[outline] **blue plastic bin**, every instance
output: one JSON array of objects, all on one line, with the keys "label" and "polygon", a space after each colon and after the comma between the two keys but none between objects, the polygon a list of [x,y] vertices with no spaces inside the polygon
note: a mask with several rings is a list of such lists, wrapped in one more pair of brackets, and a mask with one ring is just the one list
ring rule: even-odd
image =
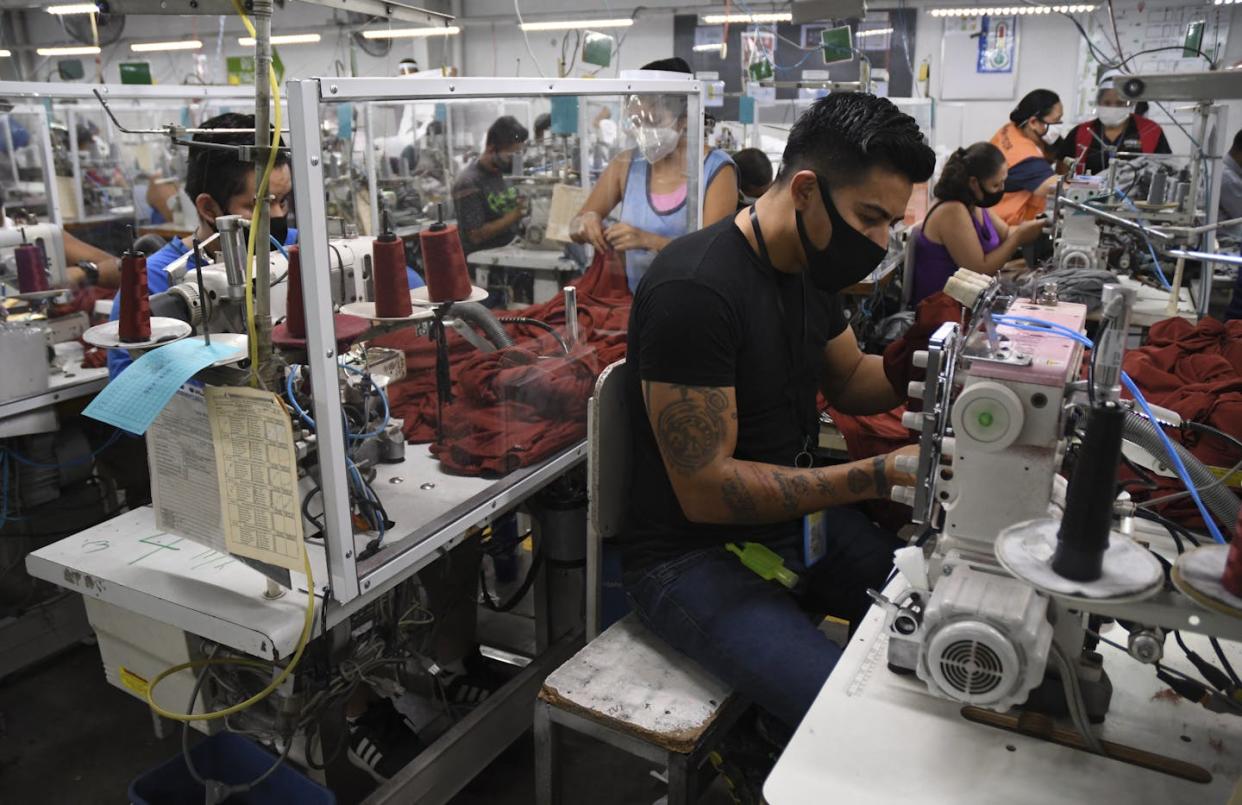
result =
[{"label": "blue plastic bin", "polygon": [[[277,758],[248,738],[234,733],[222,732],[202,740],[190,750],[196,770],[202,777],[232,784],[240,784],[256,778],[270,767]],[[204,801],[206,791],[190,774],[183,755],[179,755],[136,778],[129,787],[129,801],[134,805],[178,805]],[[226,802],[230,805],[271,805],[293,803],[300,805],[335,805],[336,799],[332,792],[311,780],[286,763],[276,770],[267,780],[248,792],[231,796]]]}]

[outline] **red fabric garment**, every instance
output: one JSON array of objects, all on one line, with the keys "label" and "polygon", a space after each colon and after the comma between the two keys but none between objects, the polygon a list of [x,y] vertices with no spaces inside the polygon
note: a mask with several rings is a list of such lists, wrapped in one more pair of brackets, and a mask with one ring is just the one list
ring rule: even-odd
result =
[{"label": "red fabric garment", "polygon": [[[1220,322],[1208,317],[1195,326],[1180,317],[1156,323],[1149,331],[1147,345],[1126,353],[1123,366],[1150,403],[1176,411],[1183,419],[1208,425],[1234,436],[1242,435],[1242,321]],[[1165,429],[1172,439],[1178,440],[1202,462],[1229,469],[1242,458],[1242,452],[1217,437],[1188,430]],[[1192,527],[1204,527],[1197,509],[1188,497],[1157,508],[1165,516]],[[1137,499],[1144,500],[1184,490],[1177,478],[1156,478],[1159,489],[1149,492],[1129,487]],[[1123,467],[1122,478],[1135,478],[1135,474]]]},{"label": "red fabric garment", "polygon": [[[69,302],[53,305],[49,312],[50,317],[55,318],[72,315],[79,312],[86,312],[92,325],[106,321],[108,317],[95,314],[94,309],[96,301],[115,298],[118,289],[95,286],[84,286],[76,290]],[[106,366],[107,351],[82,342],[84,349],[84,356],[81,364],[81,368],[101,368]]]},{"label": "red fabric garment", "polygon": [[[930,338],[942,324],[950,321],[962,324],[964,313],[961,304],[942,291],[922,299],[917,308],[915,322],[903,336],[890,344],[885,350],[883,356],[885,374],[895,392],[902,398],[906,397],[909,380],[925,377],[924,370],[913,367],[912,362],[914,352],[927,349]],[[912,410],[921,410],[921,401],[916,401],[912,406]]]},{"label": "red fabric garment", "polygon": [[[446,469],[463,474],[506,473],[545,459],[586,436],[586,404],[601,370],[624,355],[631,297],[618,255],[598,255],[583,277],[573,283],[577,289],[579,346],[570,356],[563,355],[557,342],[545,330],[527,325],[505,325],[516,346],[492,353],[480,353],[453,330],[447,332],[453,400],[444,409],[444,441],[430,448]],[[435,442],[437,421],[434,342],[409,330],[376,339],[375,344],[401,350],[406,354],[407,377],[389,387],[389,400],[394,416],[403,418],[405,438],[412,443]],[[499,318],[522,317],[539,319],[563,331],[566,316],[561,295],[523,310],[495,311]]]}]

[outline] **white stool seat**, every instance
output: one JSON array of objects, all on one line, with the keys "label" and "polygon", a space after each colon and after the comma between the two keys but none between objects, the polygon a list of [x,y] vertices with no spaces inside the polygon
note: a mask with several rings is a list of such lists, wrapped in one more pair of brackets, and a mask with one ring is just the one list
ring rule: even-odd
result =
[{"label": "white stool seat", "polygon": [[685,754],[692,751],[715,720],[731,693],[728,687],[655,636],[631,613],[598,636],[546,679],[539,698],[559,708],[569,710],[672,751]]}]

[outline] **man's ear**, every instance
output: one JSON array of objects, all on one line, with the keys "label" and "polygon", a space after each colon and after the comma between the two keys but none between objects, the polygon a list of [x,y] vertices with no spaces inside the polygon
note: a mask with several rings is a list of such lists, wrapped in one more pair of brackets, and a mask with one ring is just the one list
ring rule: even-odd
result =
[{"label": "man's ear", "polygon": [[811,204],[814,197],[818,195],[819,191],[818,179],[814,171],[808,169],[796,172],[790,179],[789,189],[795,208],[801,211],[806,209]]},{"label": "man's ear", "polygon": [[206,193],[200,193],[194,200],[195,206],[200,222],[207,223],[209,222],[214,223],[215,218],[225,215],[225,213],[211,195]]}]

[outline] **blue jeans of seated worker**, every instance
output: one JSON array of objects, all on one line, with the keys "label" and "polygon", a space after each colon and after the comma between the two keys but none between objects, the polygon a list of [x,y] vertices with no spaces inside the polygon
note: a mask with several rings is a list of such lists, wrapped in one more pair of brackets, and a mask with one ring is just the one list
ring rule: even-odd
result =
[{"label": "blue jeans of seated worker", "polygon": [[866,588],[882,589],[892,566],[892,553],[904,543],[853,508],[826,509],[827,553],[808,570],[804,567],[801,532],[768,544],[807,583],[798,597],[774,581],[765,581],[722,547],[697,550],[651,568],[626,588],[637,614],[649,629],[725,682],[794,729],[801,721],[843,652],[818,630],[819,616],[829,614],[849,620],[852,630],[862,621],[871,603]]}]

